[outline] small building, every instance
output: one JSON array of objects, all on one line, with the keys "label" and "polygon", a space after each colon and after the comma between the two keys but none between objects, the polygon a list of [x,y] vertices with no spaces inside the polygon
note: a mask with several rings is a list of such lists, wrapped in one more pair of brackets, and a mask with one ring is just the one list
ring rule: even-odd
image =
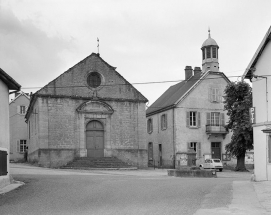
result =
[{"label": "small building", "polygon": [[23,92],[17,92],[19,93],[15,93],[15,97],[14,99],[10,101],[9,105],[10,131],[10,160],[13,161],[24,161],[25,159],[25,155],[27,148],[27,124],[25,121],[25,116],[27,109],[29,105],[30,98],[28,94]]},{"label": "small building", "polygon": [[248,78],[252,83],[252,87],[253,107],[251,110],[251,122],[253,125],[253,132],[254,154],[254,173],[256,181],[262,181],[267,180],[271,181],[271,103],[270,105],[271,97],[271,63],[270,59],[271,55],[271,44],[270,40],[271,36],[271,27],[270,27],[264,37],[249,64],[243,76],[243,80]]},{"label": "small building", "polygon": [[111,66],[101,58],[99,54],[93,53],[62,74],[31,96],[30,103],[26,116],[28,127],[28,160],[31,162],[37,162],[39,165],[49,167],[57,167],[65,165],[77,157],[116,157],[123,161],[138,167],[146,167],[147,163],[145,107],[148,100],[137,90],[122,76],[116,71],[116,67]]},{"label": "small building", "polygon": [[19,84],[0,68],[0,120],[0,173],[0,188],[5,186],[9,184],[10,183],[9,158],[9,151],[10,146],[9,135],[9,98],[10,90],[19,91],[21,87]]},{"label": "small building", "polygon": [[226,130],[224,126],[228,119],[226,112],[224,111],[223,96],[225,87],[230,81],[223,73],[219,71],[218,52],[219,47],[214,39],[212,39],[209,31],[209,37],[203,44],[201,48],[202,52],[202,69],[196,66],[193,71],[191,66],[185,66],[185,80],[177,84],[172,86],[161,95],[147,110],[147,122],[148,160],[149,166],[156,165],[166,167],[170,167],[198,165],[202,163],[209,158],[219,158],[224,163],[230,164],[233,160],[226,154],[225,145],[230,142],[231,134]]}]

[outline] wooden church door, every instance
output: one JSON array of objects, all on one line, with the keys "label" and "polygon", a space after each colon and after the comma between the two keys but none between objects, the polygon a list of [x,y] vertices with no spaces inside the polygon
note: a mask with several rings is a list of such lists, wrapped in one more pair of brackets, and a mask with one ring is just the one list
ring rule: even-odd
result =
[{"label": "wooden church door", "polygon": [[92,121],[88,123],[86,129],[86,143],[87,153],[87,157],[104,157],[104,129],[102,123],[98,121]]}]

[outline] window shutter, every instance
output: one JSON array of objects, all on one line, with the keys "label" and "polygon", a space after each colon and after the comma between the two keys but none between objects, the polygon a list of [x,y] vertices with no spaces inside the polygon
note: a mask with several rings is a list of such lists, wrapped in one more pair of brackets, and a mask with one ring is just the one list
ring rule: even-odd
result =
[{"label": "window shutter", "polygon": [[209,88],[208,97],[209,101],[212,102],[212,88]]},{"label": "window shutter", "polygon": [[225,123],[225,118],[224,113],[220,113],[221,117],[221,125],[223,125],[224,127]]},{"label": "window shutter", "polygon": [[197,115],[198,119],[197,117],[197,123],[198,123],[197,127],[201,127],[201,121],[200,112],[197,113],[198,117]]},{"label": "window shutter", "polygon": [[17,140],[17,152],[20,152],[20,140]]},{"label": "window shutter", "polygon": [[17,113],[20,114],[20,106],[17,106]]},{"label": "window shutter", "polygon": [[186,112],[186,127],[189,127],[190,123],[190,117],[189,119],[190,115],[189,117],[190,112]]},{"label": "window shutter", "polygon": [[221,89],[218,89],[218,100],[217,100],[220,104],[222,101]]},{"label": "window shutter", "polygon": [[211,118],[210,114],[211,116],[210,112],[207,112],[206,115],[206,120],[207,118],[206,125],[211,125]]},{"label": "window shutter", "polygon": [[198,158],[201,158],[201,142],[197,142],[197,154]]}]

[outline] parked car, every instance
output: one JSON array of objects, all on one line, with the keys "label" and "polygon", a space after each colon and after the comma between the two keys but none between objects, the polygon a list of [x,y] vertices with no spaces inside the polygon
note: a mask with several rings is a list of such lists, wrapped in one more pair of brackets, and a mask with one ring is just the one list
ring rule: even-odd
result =
[{"label": "parked car", "polygon": [[206,159],[204,163],[199,165],[201,167],[205,169],[212,169],[219,170],[221,172],[223,169],[223,165],[220,159]]}]

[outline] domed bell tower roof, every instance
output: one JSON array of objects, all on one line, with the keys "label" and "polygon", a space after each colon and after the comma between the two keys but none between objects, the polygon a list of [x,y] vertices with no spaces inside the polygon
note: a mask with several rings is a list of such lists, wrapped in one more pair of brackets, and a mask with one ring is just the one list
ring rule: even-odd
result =
[{"label": "domed bell tower roof", "polygon": [[218,47],[217,43],[216,42],[212,37],[211,39],[210,30],[209,28],[208,33],[209,31],[208,39],[206,39],[202,45],[202,47],[200,48],[202,48],[206,46],[217,46]]},{"label": "domed bell tower roof", "polygon": [[212,39],[210,33],[210,29],[207,31],[209,32],[208,39],[206,39],[202,45],[201,49],[202,51],[202,71],[203,73],[208,71],[210,71],[208,70],[217,72],[219,71],[218,52],[219,47],[214,39]]}]

